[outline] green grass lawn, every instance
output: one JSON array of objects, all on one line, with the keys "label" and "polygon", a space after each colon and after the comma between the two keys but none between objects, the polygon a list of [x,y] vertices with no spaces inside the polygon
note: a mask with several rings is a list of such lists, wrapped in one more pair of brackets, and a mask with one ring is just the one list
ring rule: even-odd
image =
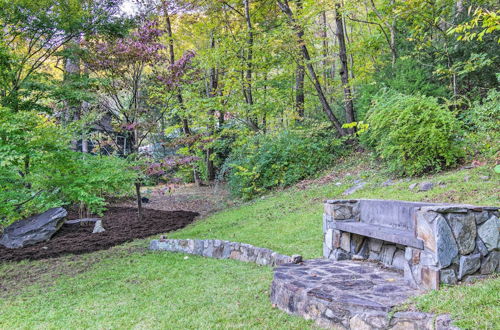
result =
[{"label": "green grass lawn", "polygon": [[[8,288],[0,303],[0,328],[249,328],[300,329],[312,327],[312,323],[272,308],[268,298],[273,269],[230,260],[218,260],[161,252],[153,253],[145,250],[149,240],[139,240],[113,249],[82,256],[69,256],[52,260],[0,265],[0,287]],[[388,178],[381,175],[366,162],[351,159],[338,167],[338,178],[331,183],[275,192],[262,198],[214,214],[169,236],[177,238],[216,238],[243,242],[269,248],[285,254],[302,254],[305,258],[321,257],[321,225],[322,203],[324,199],[342,198],[341,192],[351,185],[353,180],[360,178],[369,183],[364,188],[348,198],[374,198],[499,205],[499,178],[488,166],[468,170],[454,171],[409,181],[402,181],[390,187],[380,186]],[[467,328],[495,328],[500,317],[500,279],[495,278],[470,286],[462,286],[431,293],[415,300],[414,306],[426,311],[452,314],[458,325]],[[438,187],[428,192],[412,192],[407,188],[411,183],[422,181],[442,182],[446,187]],[[35,283],[19,282],[15,274],[37,271],[44,273]],[[484,175],[491,177],[487,180],[481,179]]]}]

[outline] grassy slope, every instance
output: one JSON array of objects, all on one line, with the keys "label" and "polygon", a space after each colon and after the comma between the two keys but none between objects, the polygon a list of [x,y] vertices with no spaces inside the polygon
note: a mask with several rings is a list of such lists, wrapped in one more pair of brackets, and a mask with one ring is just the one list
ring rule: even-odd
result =
[{"label": "grassy slope", "polygon": [[[44,284],[35,284],[22,289],[17,296],[10,295],[0,302],[0,328],[79,328],[83,327],[118,328],[208,328],[300,328],[309,327],[311,323],[271,308],[268,298],[268,290],[272,275],[271,269],[229,260],[214,260],[191,256],[187,259],[177,254],[138,252],[128,253],[126,249],[137,252],[137,247],[146,245],[148,241],[142,240],[121,247],[77,258],[79,264],[87,262],[93,264],[77,274],[65,275]],[[272,194],[252,202],[217,213],[172,235],[172,237],[215,238],[239,241],[270,248],[286,254],[299,253],[309,258],[321,256],[321,223],[322,201],[327,198],[341,198],[341,192],[351,185],[353,180],[360,178],[368,182],[367,187],[349,197],[356,198],[375,198],[448,202],[460,202],[499,205],[499,178],[487,167],[449,172],[408,182],[402,181],[391,187],[383,187],[379,184],[388,178],[369,168],[368,162],[351,159],[337,167],[337,177],[332,183],[300,189],[294,188]],[[422,297],[415,303],[425,311],[451,312],[458,321],[458,325],[470,328],[492,328],[500,317],[499,279],[494,279],[468,287],[462,287],[445,290]],[[424,181],[445,182],[447,187],[439,187],[427,192],[415,193],[408,190],[410,183]],[[0,277],[16,268],[42,267],[43,261],[0,266]],[[58,260],[59,267],[73,268],[75,258],[65,257]],[[492,177],[487,182],[480,178],[485,175]],[[465,176],[471,176],[467,183],[463,180]]]}]

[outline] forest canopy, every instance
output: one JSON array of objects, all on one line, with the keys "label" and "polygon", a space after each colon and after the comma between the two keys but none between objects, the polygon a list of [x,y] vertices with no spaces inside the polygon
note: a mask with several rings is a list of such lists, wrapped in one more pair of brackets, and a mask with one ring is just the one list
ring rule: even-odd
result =
[{"label": "forest canopy", "polygon": [[500,9],[496,0],[216,0],[83,0],[0,0],[0,224],[43,210],[52,205],[79,204],[83,212],[102,212],[108,198],[135,190],[140,214],[142,186],[159,183],[228,181],[234,195],[249,198],[272,188],[287,186],[323,170],[348,152],[369,151],[395,175],[419,175],[452,167],[466,159],[481,157],[499,160],[500,92]]}]

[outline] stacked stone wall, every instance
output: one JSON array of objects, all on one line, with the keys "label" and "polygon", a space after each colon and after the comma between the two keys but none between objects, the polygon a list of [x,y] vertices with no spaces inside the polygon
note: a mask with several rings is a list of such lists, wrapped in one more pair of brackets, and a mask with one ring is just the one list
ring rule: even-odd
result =
[{"label": "stacked stone wall", "polygon": [[302,257],[298,255],[291,256],[283,255],[266,248],[255,247],[249,244],[213,239],[204,240],[190,239],[161,239],[151,241],[149,250],[158,250],[198,255],[206,257],[221,259],[231,259],[246,262],[252,262],[261,265],[277,266],[287,263],[296,263],[301,261]]},{"label": "stacked stone wall", "polygon": [[[364,222],[359,208],[363,200],[343,200],[339,201],[326,201],[323,219],[323,228],[324,234],[323,257],[336,260],[355,259],[366,259],[380,262],[387,266],[403,271],[406,279],[414,287],[437,289],[441,283],[448,284],[455,284],[459,281],[471,281],[500,271],[500,245],[499,232],[500,228],[499,211],[497,207],[480,207],[468,205],[416,204],[401,202],[402,207],[407,208],[401,214],[408,217],[400,222],[407,224],[405,231],[411,233],[423,243],[422,249],[373,238],[335,229],[336,221]],[[388,202],[388,208],[394,208],[398,201],[374,201],[379,208],[384,202]],[[384,217],[380,216],[380,230],[384,232]],[[370,219],[370,224],[374,224],[374,220]]]}]

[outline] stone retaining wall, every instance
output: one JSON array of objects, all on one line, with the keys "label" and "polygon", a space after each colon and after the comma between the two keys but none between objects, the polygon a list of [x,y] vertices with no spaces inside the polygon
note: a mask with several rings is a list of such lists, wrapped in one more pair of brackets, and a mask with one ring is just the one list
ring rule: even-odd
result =
[{"label": "stone retaining wall", "polygon": [[[482,276],[500,271],[500,241],[499,236],[500,224],[498,207],[480,207],[468,205],[456,205],[364,200],[326,201],[323,223],[324,238],[323,257],[336,260],[355,259],[367,259],[381,262],[387,266],[402,270],[407,281],[415,287],[438,289],[440,283],[455,284],[459,281],[470,281]],[[344,221],[369,223],[381,225],[381,231],[387,226],[393,229],[401,222],[401,226],[396,228],[412,235],[423,243],[423,248],[417,248],[335,229],[335,223]],[[363,203],[367,201],[378,206],[371,209],[375,214],[362,213]],[[398,211],[398,202],[401,207]]]},{"label": "stone retaining wall", "polygon": [[249,244],[212,239],[207,240],[187,239],[162,239],[151,241],[149,250],[158,250],[191,254],[220,259],[232,259],[247,262],[253,262],[260,265],[264,265],[275,266],[287,263],[297,263],[301,261],[303,257],[296,255],[292,257],[280,254],[269,249],[257,247]]}]

